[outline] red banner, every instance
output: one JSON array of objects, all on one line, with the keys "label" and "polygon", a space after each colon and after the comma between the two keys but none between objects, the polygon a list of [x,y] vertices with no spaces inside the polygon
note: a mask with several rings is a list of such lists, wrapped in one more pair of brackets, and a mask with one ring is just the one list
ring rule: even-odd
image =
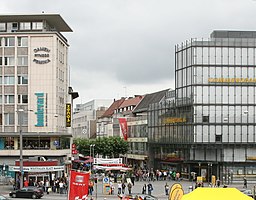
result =
[{"label": "red banner", "polygon": [[69,188],[68,200],[86,200],[88,196],[89,175],[89,173],[83,173],[74,171],[70,171],[70,175]]},{"label": "red banner", "polygon": [[122,132],[124,139],[125,140],[127,140],[128,136],[128,129],[127,122],[126,118],[119,118],[119,122]]}]

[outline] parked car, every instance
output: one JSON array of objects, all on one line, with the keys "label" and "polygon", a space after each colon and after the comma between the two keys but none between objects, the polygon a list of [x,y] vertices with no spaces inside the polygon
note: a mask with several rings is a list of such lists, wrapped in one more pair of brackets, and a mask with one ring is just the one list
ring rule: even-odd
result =
[{"label": "parked car", "polygon": [[42,193],[38,188],[34,187],[24,187],[24,188],[17,190],[13,191],[12,190],[9,194],[10,197],[14,198],[18,197],[19,198],[31,198],[33,199],[40,198],[44,195]]},{"label": "parked car", "polygon": [[0,200],[10,200],[8,198],[2,195],[0,195]]},{"label": "parked car", "polygon": [[158,198],[152,195],[138,193],[134,193],[130,195],[118,195],[118,198],[121,200],[141,200],[139,199],[146,200],[158,200]]}]

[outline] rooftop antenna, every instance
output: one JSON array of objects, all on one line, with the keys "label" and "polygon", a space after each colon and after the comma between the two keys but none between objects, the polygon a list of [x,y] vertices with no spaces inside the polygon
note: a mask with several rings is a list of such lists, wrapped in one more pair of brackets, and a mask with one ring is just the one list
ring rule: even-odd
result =
[{"label": "rooftop antenna", "polygon": [[128,87],[124,86],[124,90],[125,94],[124,94],[126,98],[127,96],[127,88]]}]

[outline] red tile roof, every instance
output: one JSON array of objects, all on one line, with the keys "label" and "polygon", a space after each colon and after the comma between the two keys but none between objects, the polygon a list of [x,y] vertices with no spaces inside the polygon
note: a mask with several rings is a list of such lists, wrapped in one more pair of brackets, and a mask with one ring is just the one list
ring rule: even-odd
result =
[{"label": "red tile roof", "polygon": [[135,106],[142,100],[143,96],[139,95],[140,96],[136,96],[133,98],[129,98],[124,101],[123,102],[119,107],[119,108],[123,108],[131,106]]},{"label": "red tile roof", "polygon": [[112,104],[100,118],[107,117],[111,117],[114,113],[115,110],[119,108],[121,104],[125,101],[125,98],[122,98],[118,100],[114,100],[114,102]]}]

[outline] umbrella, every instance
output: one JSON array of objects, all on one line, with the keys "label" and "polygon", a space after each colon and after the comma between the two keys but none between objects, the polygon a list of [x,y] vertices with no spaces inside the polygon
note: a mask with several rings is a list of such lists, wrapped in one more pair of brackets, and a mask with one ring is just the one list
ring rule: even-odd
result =
[{"label": "umbrella", "polygon": [[190,193],[187,194],[183,196],[181,200],[230,200],[252,200],[252,198],[244,194],[237,189],[235,188],[198,188],[196,189]]}]

